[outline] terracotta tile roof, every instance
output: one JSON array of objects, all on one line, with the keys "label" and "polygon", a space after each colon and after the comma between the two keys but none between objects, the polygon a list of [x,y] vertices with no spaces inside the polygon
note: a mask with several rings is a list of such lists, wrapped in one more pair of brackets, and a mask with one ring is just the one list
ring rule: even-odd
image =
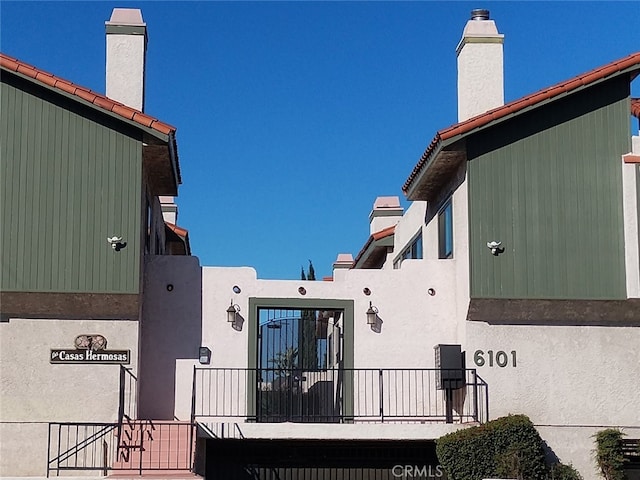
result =
[{"label": "terracotta tile roof", "polygon": [[395,225],[394,225],[374,233],[371,235],[354,260],[351,268],[354,268],[359,262],[369,248],[374,242],[394,235],[395,231]]},{"label": "terracotta tile roof", "polygon": [[395,229],[395,225],[388,227],[372,234],[371,236],[373,240],[378,240],[394,235]]},{"label": "terracotta tile roof", "polygon": [[179,236],[183,238],[187,236],[188,234],[188,230],[182,228],[172,223],[165,221],[165,224],[168,228]]},{"label": "terracotta tile roof", "polygon": [[640,119],[640,98],[632,98],[631,101],[631,114],[635,117],[639,119]]},{"label": "terracotta tile roof", "polygon": [[111,112],[121,117],[157,131],[166,135],[175,134],[176,128],[157,119],[116,101],[110,99],[105,96],[44,71],[10,56],[0,53],[0,67],[10,71],[19,73],[53,88],[81,98],[104,110]]},{"label": "terracotta tile roof", "polygon": [[[461,135],[488,124],[493,121],[535,105],[541,102],[590,84],[626,69],[640,64],[640,51],[626,57],[595,69],[568,80],[546,88],[497,108],[488,111],[482,114],[458,123],[437,132],[435,136],[419,160],[403,186],[402,190],[406,194],[414,181],[440,143],[457,135]],[[640,107],[636,101],[632,105],[632,111],[638,117]]]},{"label": "terracotta tile roof", "polygon": [[190,245],[188,233],[188,230],[180,227],[172,223],[165,221],[165,227],[177,237],[181,243],[181,247],[179,251],[180,254],[191,255]]}]

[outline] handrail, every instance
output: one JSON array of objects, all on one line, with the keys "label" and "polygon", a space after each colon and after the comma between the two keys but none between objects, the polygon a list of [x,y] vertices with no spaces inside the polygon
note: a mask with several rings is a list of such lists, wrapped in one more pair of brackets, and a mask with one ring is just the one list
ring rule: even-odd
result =
[{"label": "handrail", "polygon": [[[94,426],[103,427],[102,429],[94,433],[73,446],[64,452],[60,453],[55,460],[62,462],[71,457],[71,456],[88,447],[93,443],[99,440],[115,429],[116,424],[110,424],[106,423],[104,424],[93,424]],[[89,424],[81,423],[63,422],[65,423],[58,423],[57,425],[64,426],[86,427]],[[49,425],[56,425],[54,422]]]},{"label": "handrail", "polygon": [[213,418],[221,422],[243,417],[247,421],[269,423],[288,422],[341,423],[376,421],[381,422],[425,421],[430,422],[485,423],[488,419],[488,385],[477,373],[475,369],[399,368],[288,369],[278,368],[223,368],[194,366],[192,387],[191,418]]},{"label": "handrail", "polygon": [[[188,422],[167,422],[133,421],[125,426],[131,430],[131,443],[121,443],[115,434],[110,436],[109,433],[117,431],[118,423],[53,422],[49,424],[49,447],[47,469],[47,478],[52,472],[71,471],[100,471],[104,472],[121,470],[142,472],[147,471],[193,471],[194,451],[193,445],[195,424]],[[173,437],[178,441],[177,447],[166,450],[161,446],[168,441],[171,446]]]}]

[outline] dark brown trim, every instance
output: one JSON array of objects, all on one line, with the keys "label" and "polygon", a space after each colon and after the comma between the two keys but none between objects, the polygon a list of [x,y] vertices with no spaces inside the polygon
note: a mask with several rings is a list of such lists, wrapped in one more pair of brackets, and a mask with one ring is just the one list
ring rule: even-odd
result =
[{"label": "dark brown trim", "polygon": [[13,317],[22,318],[110,319],[135,320],[139,318],[140,296],[135,294],[66,293],[12,292],[0,292],[0,306],[3,318]]},{"label": "dark brown trim", "polygon": [[479,321],[499,325],[547,325],[570,326],[615,326],[619,327],[640,326],[640,299],[614,300],[548,300],[526,299],[475,299],[471,298],[467,317],[467,321]]}]

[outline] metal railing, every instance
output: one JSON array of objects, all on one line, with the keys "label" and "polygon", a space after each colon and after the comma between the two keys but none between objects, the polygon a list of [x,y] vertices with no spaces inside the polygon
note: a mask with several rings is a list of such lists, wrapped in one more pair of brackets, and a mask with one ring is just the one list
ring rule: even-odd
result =
[{"label": "metal railing", "polygon": [[194,450],[194,424],[188,423],[140,421],[134,420],[123,425],[120,439],[118,433],[118,423],[80,423],[70,422],[49,424],[49,451],[47,471],[47,478],[52,473],[58,475],[63,471],[100,471],[105,476],[110,471],[126,471],[142,474],[143,471],[160,470],[192,471]]},{"label": "metal railing", "polygon": [[139,473],[148,470],[169,470],[192,471],[194,454],[195,428],[194,423],[176,422],[155,422],[148,420],[137,420],[137,379],[130,369],[120,366],[117,422],[109,423],[66,422],[49,424],[48,447],[47,478],[53,471],[57,476],[62,471],[100,471],[104,475],[113,470],[127,471]]},{"label": "metal railing", "polygon": [[475,369],[446,370],[438,369],[336,369],[305,371],[298,369],[277,369],[209,368],[195,367],[193,373],[192,418],[213,421],[242,418],[248,421],[269,423],[282,422],[338,423],[349,422],[391,422],[414,423],[427,422],[484,423],[488,418],[488,386],[477,374]]},{"label": "metal railing", "polygon": [[122,423],[126,419],[130,420],[137,418],[137,377],[132,373],[131,369],[120,365],[119,394],[118,423]]}]

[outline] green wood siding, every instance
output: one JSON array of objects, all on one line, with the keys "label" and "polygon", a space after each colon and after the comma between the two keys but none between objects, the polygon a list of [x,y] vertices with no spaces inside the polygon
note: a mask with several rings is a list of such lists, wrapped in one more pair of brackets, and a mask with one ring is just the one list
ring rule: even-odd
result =
[{"label": "green wood siding", "polygon": [[[621,155],[630,150],[628,79],[622,78],[597,86],[516,117],[504,124],[486,130],[468,139],[471,296],[477,298],[617,299],[626,297],[624,255]],[[502,242],[505,252],[494,257],[485,244],[493,240]]]},{"label": "green wood siding", "polygon": [[[141,217],[141,140],[117,130],[113,120],[95,117],[99,114],[62,96],[56,95],[3,72],[0,96],[1,106],[1,189],[0,196],[2,217],[1,286],[2,291],[139,293]],[[118,253],[107,243],[107,236],[120,235],[128,245]]]}]

